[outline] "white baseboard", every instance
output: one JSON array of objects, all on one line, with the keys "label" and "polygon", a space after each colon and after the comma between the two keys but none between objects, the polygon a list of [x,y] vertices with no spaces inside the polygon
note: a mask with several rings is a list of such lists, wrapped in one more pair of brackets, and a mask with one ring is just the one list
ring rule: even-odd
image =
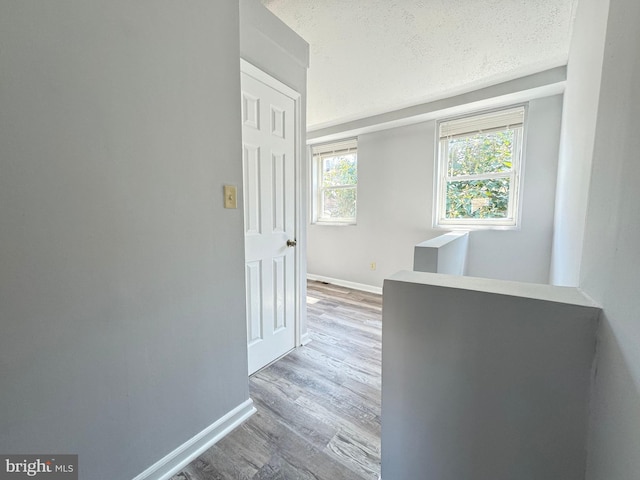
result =
[{"label": "white baseboard", "polygon": [[173,451],[137,476],[132,480],[167,480],[184,468],[188,464],[246,420],[257,411],[252,400],[248,399]]},{"label": "white baseboard", "polygon": [[312,340],[310,335],[309,332],[307,332],[301,336],[301,342],[300,340],[301,346],[304,346],[311,342]]},{"label": "white baseboard", "polygon": [[343,280],[311,274],[307,274],[307,279],[310,280],[323,282],[353,289],[381,295],[382,293],[382,288],[364,284]]}]

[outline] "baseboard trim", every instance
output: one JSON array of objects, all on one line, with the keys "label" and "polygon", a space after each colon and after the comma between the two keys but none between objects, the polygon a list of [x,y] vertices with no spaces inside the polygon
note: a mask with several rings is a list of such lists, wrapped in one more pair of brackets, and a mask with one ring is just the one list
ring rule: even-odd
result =
[{"label": "baseboard trim", "polygon": [[180,446],[137,476],[132,480],[167,480],[184,468],[188,464],[246,420],[257,411],[252,400],[248,399]]},{"label": "baseboard trim", "polygon": [[335,285],[344,287],[376,294],[382,294],[382,288],[373,286],[329,277],[321,276],[313,274],[307,274],[307,279],[310,280],[324,282]]},{"label": "baseboard trim", "polygon": [[309,333],[310,332],[307,332],[301,336],[300,342],[301,346],[305,346],[306,345],[312,341],[312,339]]}]

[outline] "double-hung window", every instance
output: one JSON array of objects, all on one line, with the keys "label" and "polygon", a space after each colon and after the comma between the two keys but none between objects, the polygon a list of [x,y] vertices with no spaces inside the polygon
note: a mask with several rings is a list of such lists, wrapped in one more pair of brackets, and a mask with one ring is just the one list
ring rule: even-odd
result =
[{"label": "double-hung window", "polygon": [[351,139],[332,143],[312,146],[314,195],[313,204],[313,222],[318,223],[343,224],[356,224],[357,198],[357,139]]},{"label": "double-hung window", "polygon": [[517,227],[525,115],[525,106],[512,108],[453,119],[439,122],[438,173],[435,222],[437,226],[486,227]]}]

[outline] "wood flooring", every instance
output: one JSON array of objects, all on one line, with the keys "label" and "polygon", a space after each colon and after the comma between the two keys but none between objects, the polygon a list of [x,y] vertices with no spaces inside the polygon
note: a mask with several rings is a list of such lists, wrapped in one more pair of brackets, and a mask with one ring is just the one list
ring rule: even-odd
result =
[{"label": "wood flooring", "polygon": [[381,361],[381,296],[317,282],[308,282],[308,328],[312,341],[250,377],[250,393],[258,412],[243,424],[176,475],[171,480],[267,480],[283,479],[344,480],[379,479],[380,469]]}]

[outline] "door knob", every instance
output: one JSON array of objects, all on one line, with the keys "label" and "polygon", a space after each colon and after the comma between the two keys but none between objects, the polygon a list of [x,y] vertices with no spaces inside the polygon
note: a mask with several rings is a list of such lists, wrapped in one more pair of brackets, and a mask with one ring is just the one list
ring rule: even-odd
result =
[{"label": "door knob", "polygon": [[288,248],[289,247],[295,247],[297,245],[297,241],[295,240],[287,240],[286,244]]}]

